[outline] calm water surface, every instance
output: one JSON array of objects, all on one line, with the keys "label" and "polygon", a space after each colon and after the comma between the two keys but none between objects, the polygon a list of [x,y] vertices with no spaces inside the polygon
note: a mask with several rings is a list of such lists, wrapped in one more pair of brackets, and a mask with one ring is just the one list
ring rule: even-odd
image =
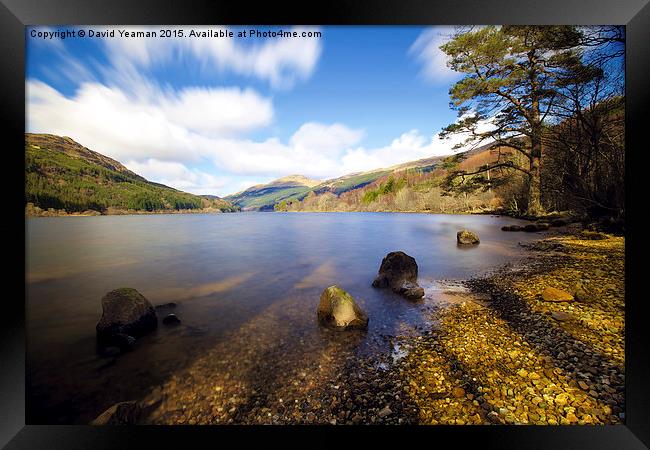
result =
[{"label": "calm water surface", "polygon": [[[337,284],[348,291],[370,315],[369,332],[349,343],[358,352],[383,350],[378,336],[416,326],[426,319],[425,311],[435,306],[438,280],[460,280],[486,272],[522,256],[519,244],[540,238],[538,233],[505,233],[499,230],[502,225],[520,223],[513,219],[490,216],[370,213],[243,213],[212,215],[170,215],[34,218],[27,221],[27,274],[28,384],[29,390],[28,423],[85,423],[115,402],[134,398],[189,366],[209,349],[219,348],[218,358],[224,361],[235,360],[254,351],[282,330],[282,354],[296,365],[324,339],[314,317],[320,294],[326,286]],[[95,345],[95,326],[101,315],[101,298],[106,292],[119,287],[135,287],[155,305],[173,301],[179,305],[172,311],[183,321],[181,326],[170,328],[160,324],[157,331],[138,341],[135,351],[118,357],[99,354]],[[419,281],[427,293],[424,302],[411,303],[388,292],[370,287],[385,254],[400,249],[415,258],[419,266]],[[456,232],[464,227],[478,233],[482,242],[475,248],[459,248],[456,244]],[[255,369],[264,372],[266,363],[260,357]]]}]

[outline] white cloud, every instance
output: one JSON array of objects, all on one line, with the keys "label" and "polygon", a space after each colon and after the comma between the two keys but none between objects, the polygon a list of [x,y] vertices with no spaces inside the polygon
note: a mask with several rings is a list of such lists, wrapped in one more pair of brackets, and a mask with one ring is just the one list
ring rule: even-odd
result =
[{"label": "white cloud", "polygon": [[314,122],[310,122],[302,125],[292,136],[289,142],[292,147],[299,151],[313,151],[319,153],[335,154],[350,146],[358,143],[362,138],[364,134],[363,130],[354,130],[349,128],[344,125],[337,123],[329,125]]},{"label": "white cloud", "polygon": [[[346,149],[348,145],[358,144],[362,130],[354,130],[339,124],[330,126],[312,123],[306,123],[289,140],[287,145],[276,138],[259,141],[235,139],[228,139],[216,140],[208,153],[216,165],[233,173],[242,174],[273,175],[277,177],[293,174],[300,174],[315,178],[324,178],[340,172],[340,156]],[[338,134],[330,137],[330,141],[323,142],[315,146],[308,145],[314,137],[305,130],[315,129],[317,134],[328,128],[338,130]]]},{"label": "white cloud", "polygon": [[127,168],[147,179],[155,181],[184,191],[196,194],[205,194],[218,195],[229,182],[228,178],[224,177],[216,177],[204,171],[196,169],[190,169],[183,164],[175,162],[161,161],[154,159],[148,159],[143,162],[133,161],[129,161],[125,164]]},{"label": "white cloud", "polygon": [[448,57],[439,47],[449,40],[454,31],[454,27],[433,27],[423,31],[409,49],[409,54],[413,55],[422,65],[421,74],[427,80],[438,83],[447,83],[460,78],[460,74],[454,71],[447,66]]},{"label": "white cloud", "polygon": [[273,113],[271,101],[249,89],[229,88],[193,88],[174,93],[160,93],[148,99],[130,97],[118,88],[111,88],[95,83],[82,84],[74,96],[69,99],[43,82],[29,80],[26,87],[27,99],[27,128],[34,132],[44,132],[69,136],[102,153],[119,160],[139,160],[153,157],[162,160],[180,161],[195,160],[200,157],[201,149],[196,147],[205,144],[211,135],[227,136],[267,125],[272,121]]},{"label": "white cloud", "polygon": [[273,117],[273,107],[270,100],[262,97],[252,89],[226,88],[191,88],[180,91],[177,95],[164,97],[159,102],[159,108],[169,121],[180,126],[184,126],[193,131],[222,135],[243,132],[269,125]]},{"label": "white cloud", "polygon": [[[106,39],[105,44],[110,58],[114,66],[121,69],[132,67],[150,67],[186,57],[193,57],[199,60],[198,70],[215,69],[222,72],[229,71],[236,74],[255,77],[267,81],[275,88],[287,88],[292,86],[298,81],[308,79],[315,69],[322,51],[322,40],[317,37],[283,37],[250,39],[234,37],[210,37],[200,38],[188,37],[191,30],[198,32],[228,30],[224,27],[174,27],[169,30],[183,30],[184,38],[167,39],[153,38]],[[131,31],[159,30],[152,27],[119,27]],[[292,27],[288,31],[318,31],[313,27]]]}]

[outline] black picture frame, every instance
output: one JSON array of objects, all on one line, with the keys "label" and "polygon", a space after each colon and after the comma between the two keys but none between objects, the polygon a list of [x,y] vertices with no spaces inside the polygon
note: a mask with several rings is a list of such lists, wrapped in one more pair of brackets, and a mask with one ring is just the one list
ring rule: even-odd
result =
[{"label": "black picture frame", "polygon": [[0,444],[12,449],[48,449],[157,447],[192,448],[194,439],[204,439],[211,447],[223,445],[225,436],[240,439],[251,436],[278,438],[289,444],[287,433],[293,433],[290,440],[302,446],[348,439],[344,435],[334,439],[334,434],[360,433],[363,440],[384,441],[388,438],[413,446],[415,439],[424,438],[427,445],[441,445],[442,439],[488,448],[519,449],[641,449],[650,447],[650,349],[643,306],[647,299],[640,294],[642,227],[641,217],[644,170],[641,159],[646,142],[650,103],[650,9],[649,0],[521,0],[517,1],[445,0],[430,2],[415,0],[332,0],[304,5],[204,0],[167,1],[35,0],[0,0],[0,37],[2,106],[0,110],[1,120],[5,127],[2,143],[6,163],[3,178],[9,182],[6,191],[12,193],[10,210],[4,215],[7,241],[24,242],[23,156],[25,105],[25,26],[43,24],[352,24],[448,25],[463,24],[543,24],[626,25],[626,128],[627,150],[626,179],[626,408],[625,425],[607,426],[463,426],[407,427],[262,427],[113,427],[25,425],[25,323],[24,246],[17,245],[5,261],[11,271],[7,279],[16,290],[5,290],[0,325]]}]

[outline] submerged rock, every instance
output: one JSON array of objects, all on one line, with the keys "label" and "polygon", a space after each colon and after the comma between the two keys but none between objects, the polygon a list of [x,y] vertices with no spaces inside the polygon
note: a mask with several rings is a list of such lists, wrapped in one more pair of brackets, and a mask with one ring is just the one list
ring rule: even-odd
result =
[{"label": "submerged rock", "polygon": [[457,233],[457,243],[460,245],[476,245],[480,243],[480,239],[479,239],[478,235],[468,230],[462,230]]},{"label": "submerged rock", "polygon": [[424,296],[424,289],[417,284],[418,268],[417,264],[414,258],[401,251],[388,253],[383,259],[377,276],[372,284],[373,287],[384,288],[389,287],[395,292],[404,296],[409,299],[414,300],[418,299]]},{"label": "submerged rock", "polygon": [[423,288],[415,283],[409,281],[405,281],[395,292],[405,297],[410,300],[417,300],[423,297],[425,293]]},{"label": "submerged rock", "polygon": [[90,422],[90,425],[135,425],[139,419],[141,412],[141,407],[134,401],[127,401],[115,404],[102,413],[97,418]]},{"label": "submerged rock", "polygon": [[174,314],[168,314],[167,316],[163,318],[162,323],[168,325],[180,324],[181,322],[179,318]]},{"label": "submerged rock", "polygon": [[518,225],[508,225],[501,227],[502,232],[503,231],[522,231],[523,229],[524,228]]},{"label": "submerged rock", "polygon": [[325,326],[341,330],[348,329],[366,329],[369,321],[367,314],[359,307],[349,293],[337,286],[333,285],[325,289],[321,295],[317,313],[319,323]]},{"label": "submerged rock", "polygon": [[546,287],[542,293],[542,300],[549,302],[570,302],[574,300],[574,296],[565,291],[556,288],[550,287]]},{"label": "submerged rock", "polygon": [[118,346],[123,345],[136,337],[140,337],[153,330],[157,327],[157,318],[155,310],[149,301],[136,290],[131,288],[120,288],[107,293],[102,299],[103,314],[96,327],[98,342],[110,344],[116,341]]}]

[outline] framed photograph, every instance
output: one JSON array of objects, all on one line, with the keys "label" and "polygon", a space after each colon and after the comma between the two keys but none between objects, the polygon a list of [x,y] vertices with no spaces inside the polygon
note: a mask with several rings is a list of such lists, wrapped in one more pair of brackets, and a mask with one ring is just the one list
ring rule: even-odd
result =
[{"label": "framed photograph", "polygon": [[501,449],[642,449],[650,447],[650,406],[648,341],[639,286],[641,275],[643,152],[647,138],[650,7],[646,0],[517,2],[330,2],[307,9],[215,1],[176,2],[4,1],[0,9],[5,136],[12,197],[10,240],[24,241],[10,260],[12,290],[3,309],[0,443],[10,449],[184,447],[248,436],[286,441],[294,433],[300,446],[314,439],[346,440],[354,432],[370,442],[414,438]]}]

